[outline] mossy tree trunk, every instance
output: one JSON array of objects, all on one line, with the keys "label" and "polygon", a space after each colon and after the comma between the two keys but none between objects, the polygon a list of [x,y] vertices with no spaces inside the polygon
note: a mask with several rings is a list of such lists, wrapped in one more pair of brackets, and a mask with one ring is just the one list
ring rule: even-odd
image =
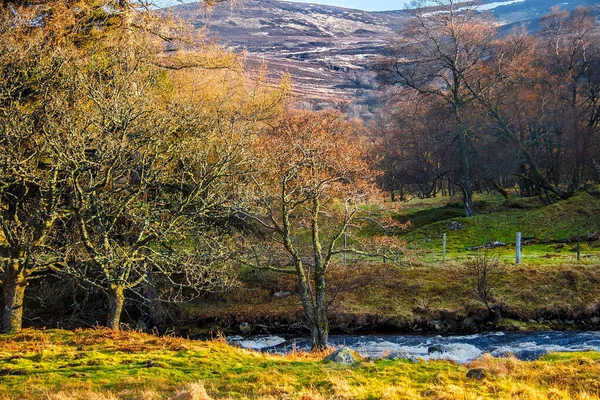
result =
[{"label": "mossy tree trunk", "polygon": [[326,286],[325,275],[320,273],[315,275],[315,295],[316,299],[315,304],[315,319],[312,330],[312,350],[324,350],[328,345],[328,338],[329,328],[327,314],[327,308],[325,288]]},{"label": "mossy tree trunk", "polygon": [[107,328],[114,330],[119,330],[121,317],[125,300],[124,291],[124,285],[120,284],[112,284],[107,294],[109,306],[107,320]]},{"label": "mossy tree trunk", "polygon": [[17,333],[22,329],[23,307],[24,297],[27,281],[24,271],[20,263],[14,262],[6,267],[3,278],[4,303],[5,305],[4,309],[2,329],[3,333]]}]

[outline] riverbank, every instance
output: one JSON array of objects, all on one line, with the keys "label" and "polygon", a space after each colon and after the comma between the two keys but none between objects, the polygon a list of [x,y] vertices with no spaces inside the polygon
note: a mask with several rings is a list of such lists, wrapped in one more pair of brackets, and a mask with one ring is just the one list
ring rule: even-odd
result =
[{"label": "riverbank", "polygon": [[[390,264],[378,264],[368,263],[348,272],[343,269],[334,272],[330,279],[330,296],[337,296],[329,311],[332,331],[340,333],[354,333],[378,331],[404,333],[416,332],[465,333],[499,330],[600,329],[600,266],[593,264],[506,266],[494,289],[494,304],[502,315],[501,320],[490,320],[488,310],[475,295],[469,272],[461,263],[448,263],[437,265],[416,265],[412,268]],[[267,275],[261,277],[257,275],[247,279],[243,286],[220,301],[199,300],[182,308],[181,322],[178,326],[165,328],[183,336],[197,337],[221,330],[227,334],[242,334],[246,335],[270,333],[300,335],[305,332],[302,322],[303,316],[299,300],[294,294],[294,282],[292,277]]]},{"label": "riverbank", "polygon": [[[488,356],[465,365],[458,365],[450,361],[412,362],[405,360],[366,360],[347,366],[322,361],[324,354],[293,353],[284,357],[247,351],[232,347],[220,340],[203,342],[131,332],[117,332],[101,329],[80,331],[43,331],[27,330],[17,335],[0,335],[0,398],[7,399],[138,399],[269,399],[279,398],[294,399],[428,399],[432,398],[455,399],[497,398],[543,399],[600,399],[600,385],[596,377],[600,374],[600,354],[593,352],[551,354],[531,363],[509,358],[495,358]],[[467,377],[467,371],[475,368],[483,369],[485,377],[481,380]]]},{"label": "riverbank", "polygon": [[[389,258],[385,264],[383,258],[349,259],[348,264],[338,263],[328,278],[328,299],[333,300],[329,310],[332,332],[343,333],[383,331],[408,333],[412,332],[467,333],[494,330],[600,329],[600,191],[582,192],[567,200],[545,205],[539,198],[520,198],[512,194],[508,200],[498,196],[475,195],[477,216],[472,218],[461,217],[462,209],[459,198],[414,199],[400,204],[398,213],[387,215],[404,223],[410,222],[408,230],[396,232],[411,248],[412,264],[395,265]],[[239,287],[223,296],[202,299],[182,305],[178,323],[164,329],[193,337],[204,337],[212,331],[247,335],[267,333],[298,335],[305,332],[300,302],[295,293],[295,279],[290,276],[247,269],[242,272]],[[472,273],[466,265],[485,242],[499,244],[492,249],[503,267],[491,286],[492,304],[500,313],[501,320],[491,318],[488,310],[476,296]],[[521,265],[515,265],[515,234],[518,230],[524,239]],[[360,234],[365,238],[383,234],[374,225]],[[444,233],[447,238],[447,255],[443,261],[442,242]],[[577,261],[577,247],[581,257]]]}]

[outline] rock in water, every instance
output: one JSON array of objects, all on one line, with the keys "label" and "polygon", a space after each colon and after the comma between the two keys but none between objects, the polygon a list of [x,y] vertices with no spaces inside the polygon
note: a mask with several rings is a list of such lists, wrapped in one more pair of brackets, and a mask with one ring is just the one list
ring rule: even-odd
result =
[{"label": "rock in water", "polygon": [[410,359],[411,357],[412,356],[408,353],[404,352],[395,352],[397,353],[392,353],[385,357],[385,359],[389,360]]},{"label": "rock in water", "polygon": [[429,346],[428,350],[428,354],[437,353],[447,353],[447,349],[442,345],[438,344],[430,346]]},{"label": "rock in water", "polygon": [[329,361],[340,364],[352,364],[360,361],[353,351],[346,347],[343,347],[339,349],[328,355],[324,359],[324,361]]},{"label": "rock in water", "polygon": [[480,368],[474,368],[476,369],[471,369],[466,373],[467,378],[475,379],[477,380],[481,380],[486,377],[486,372],[484,369]]}]

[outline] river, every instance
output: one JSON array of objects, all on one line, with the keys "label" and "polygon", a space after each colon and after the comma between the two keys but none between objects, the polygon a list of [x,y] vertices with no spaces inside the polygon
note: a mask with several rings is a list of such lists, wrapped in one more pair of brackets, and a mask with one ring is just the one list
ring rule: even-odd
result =
[{"label": "river", "polygon": [[[335,347],[346,346],[356,351],[364,357],[381,358],[391,354],[400,354],[428,360],[433,359],[446,359],[464,363],[477,358],[486,353],[499,357],[511,354],[522,360],[534,360],[549,352],[600,351],[600,331],[546,331],[542,332],[491,332],[469,335],[331,335],[329,345]],[[238,336],[228,337],[229,342],[244,348],[277,353],[285,353],[295,350],[310,350],[310,339],[306,337],[287,339],[277,336],[260,336],[245,338]]]}]

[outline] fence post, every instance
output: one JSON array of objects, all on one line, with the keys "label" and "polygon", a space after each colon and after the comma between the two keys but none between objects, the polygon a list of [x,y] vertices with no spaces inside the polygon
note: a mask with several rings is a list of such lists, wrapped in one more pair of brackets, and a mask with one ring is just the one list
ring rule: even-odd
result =
[{"label": "fence post", "polygon": [[577,261],[580,261],[580,235],[578,232],[577,241]]},{"label": "fence post", "polygon": [[386,251],[387,250],[383,249],[383,262],[385,265],[386,261]]},{"label": "fence post", "polygon": [[443,257],[442,261],[444,261],[446,260],[447,242],[447,237],[446,233],[443,233]]},{"label": "fence post", "polygon": [[521,239],[522,237],[521,232],[517,232],[516,237],[516,263],[517,265],[520,264],[521,260]]}]

